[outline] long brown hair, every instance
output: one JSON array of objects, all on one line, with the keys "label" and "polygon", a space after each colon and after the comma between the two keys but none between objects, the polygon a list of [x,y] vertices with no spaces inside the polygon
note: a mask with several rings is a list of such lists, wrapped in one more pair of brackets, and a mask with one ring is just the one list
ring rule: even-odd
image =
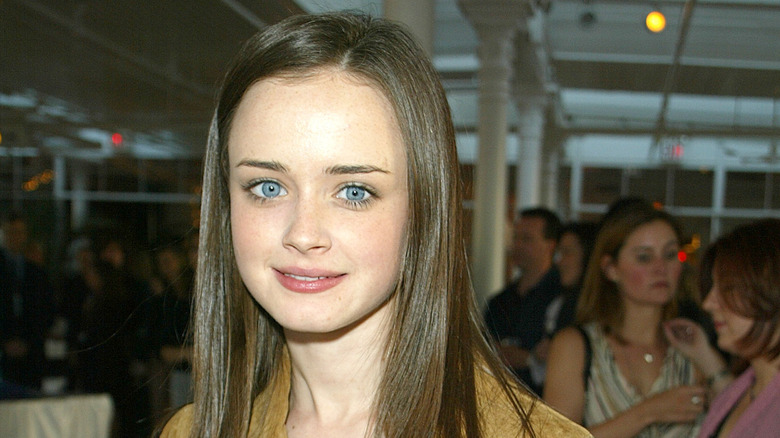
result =
[{"label": "long brown hair", "polygon": [[738,341],[738,347],[748,354],[740,353],[747,360],[764,355],[771,361],[780,355],[780,342],[777,338],[777,334],[780,329],[780,219],[763,219],[737,228],[716,240],[707,251],[703,260],[701,273],[704,284],[712,285],[712,279],[717,279],[721,304],[730,310],[744,317],[753,319],[754,323],[746,335]]},{"label": "long brown hair", "polygon": [[[576,319],[577,325],[595,321],[610,333],[617,333],[624,321],[624,305],[617,285],[607,277],[602,265],[603,257],[608,256],[615,260],[629,236],[641,226],[655,221],[661,221],[669,225],[674,231],[678,244],[682,242],[682,232],[677,220],[666,212],[656,209],[649,205],[637,204],[611,217],[602,224],[597,236],[595,245],[588,264],[577,308]],[[664,306],[664,318],[670,318],[676,314],[679,293],[675,293],[673,299]]]},{"label": "long brown hair", "polygon": [[461,182],[449,105],[435,69],[411,36],[397,24],[356,14],[337,13],[314,16],[296,16],[261,31],[244,45],[225,78],[212,123],[206,152],[201,217],[201,240],[194,313],[195,363],[194,436],[223,437],[246,436],[252,403],[277,372],[284,350],[284,337],[280,326],[251,298],[239,276],[232,247],[229,207],[227,141],[234,112],[247,89],[258,81],[272,77],[300,78],[331,68],[355,76],[380,90],[391,101],[405,145],[408,165],[409,215],[405,248],[396,293],[395,315],[386,353],[386,368],[375,402],[376,434],[388,437],[480,437],[480,423],[475,385],[475,370],[480,366],[499,380],[530,435],[534,436],[516,396],[517,386],[485,341],[468,274],[463,236]]}]

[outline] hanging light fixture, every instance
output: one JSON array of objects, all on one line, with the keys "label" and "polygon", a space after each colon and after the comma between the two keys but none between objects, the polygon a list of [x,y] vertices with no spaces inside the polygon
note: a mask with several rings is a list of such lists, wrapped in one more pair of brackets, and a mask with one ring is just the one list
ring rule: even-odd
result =
[{"label": "hanging light fixture", "polygon": [[579,18],[579,22],[580,26],[584,29],[588,29],[594,26],[597,20],[596,16],[591,4],[591,0],[582,0],[583,5],[585,7]]},{"label": "hanging light fixture", "polygon": [[658,10],[654,10],[647,14],[645,21],[645,25],[648,30],[653,33],[660,33],[665,29],[666,25],[666,19],[663,13]]}]

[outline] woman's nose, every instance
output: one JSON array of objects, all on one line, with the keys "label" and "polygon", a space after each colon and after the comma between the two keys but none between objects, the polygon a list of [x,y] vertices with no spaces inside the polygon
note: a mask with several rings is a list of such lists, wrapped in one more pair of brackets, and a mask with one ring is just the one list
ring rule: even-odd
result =
[{"label": "woman's nose", "polygon": [[326,207],[317,202],[305,201],[307,202],[299,202],[291,214],[287,229],[283,237],[283,245],[303,253],[315,250],[325,250],[329,248],[331,244],[329,233],[325,225],[327,221],[326,214]]},{"label": "woman's nose", "polygon": [[713,286],[705,297],[702,303],[702,308],[707,311],[710,312],[717,307],[717,292]]}]

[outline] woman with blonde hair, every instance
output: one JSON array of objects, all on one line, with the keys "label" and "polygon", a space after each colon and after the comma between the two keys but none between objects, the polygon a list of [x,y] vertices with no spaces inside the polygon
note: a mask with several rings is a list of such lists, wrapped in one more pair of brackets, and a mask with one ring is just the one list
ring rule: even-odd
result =
[{"label": "woman with blonde hair", "polygon": [[433,66],[407,32],[394,23],[355,14],[337,13],[314,16],[297,16],[265,29],[246,43],[224,79],[206,150],[194,319],[194,403],[177,412],[162,432],[171,437],[305,436],[450,437],[583,436],[587,433],[529,395],[500,363],[483,336],[469,280],[463,238],[460,183],[453,128],[446,98]]},{"label": "woman with blonde hair", "polygon": [[[588,427],[595,437],[690,437],[698,430],[708,390],[699,382],[718,373],[725,365],[718,352],[707,344],[702,330],[690,322],[677,319],[678,290],[682,267],[678,255],[681,243],[680,227],[671,215],[648,206],[638,205],[625,210],[606,221],[599,232],[587,271],[576,314],[576,326],[560,331],[551,342],[544,399],[569,418]],[[688,338],[694,335],[699,342],[692,344]]]}]

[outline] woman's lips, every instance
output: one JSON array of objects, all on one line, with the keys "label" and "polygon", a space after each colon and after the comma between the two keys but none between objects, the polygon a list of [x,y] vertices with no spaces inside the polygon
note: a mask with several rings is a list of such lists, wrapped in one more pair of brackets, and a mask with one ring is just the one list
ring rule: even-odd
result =
[{"label": "woman's lips", "polygon": [[346,278],[346,274],[338,274],[305,270],[278,270],[274,269],[274,274],[281,285],[288,290],[299,293],[318,293],[323,292],[332,288],[339,284]]}]

